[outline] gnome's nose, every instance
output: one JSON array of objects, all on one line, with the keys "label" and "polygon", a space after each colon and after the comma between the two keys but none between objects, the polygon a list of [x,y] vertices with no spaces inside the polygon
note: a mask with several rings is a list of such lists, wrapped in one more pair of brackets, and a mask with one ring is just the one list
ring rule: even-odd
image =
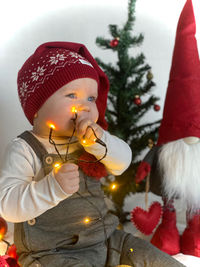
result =
[{"label": "gnome's nose", "polygon": [[190,137],[183,138],[184,142],[189,145],[191,144],[195,144],[198,143],[200,138],[192,136]]}]

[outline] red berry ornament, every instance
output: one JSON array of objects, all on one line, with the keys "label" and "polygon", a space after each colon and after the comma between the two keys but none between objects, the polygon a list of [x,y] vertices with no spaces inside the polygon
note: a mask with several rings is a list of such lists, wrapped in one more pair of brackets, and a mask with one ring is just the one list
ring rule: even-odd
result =
[{"label": "red berry ornament", "polygon": [[135,104],[139,106],[139,104],[140,106],[142,102],[139,96],[135,96],[134,101]]},{"label": "red berry ornament", "polygon": [[8,228],[7,223],[1,216],[0,218],[0,239],[4,238],[4,236],[6,233]]},{"label": "red berry ornament", "polygon": [[116,38],[110,41],[110,45],[111,47],[115,47],[118,46],[119,40]]},{"label": "red berry ornament", "polygon": [[16,247],[15,244],[13,244],[10,246],[9,247],[7,251],[7,254],[8,256],[17,260],[18,260],[18,256],[16,251]]},{"label": "red berry ornament", "polygon": [[160,109],[160,106],[156,104],[154,106],[154,110],[157,111],[161,110]]}]

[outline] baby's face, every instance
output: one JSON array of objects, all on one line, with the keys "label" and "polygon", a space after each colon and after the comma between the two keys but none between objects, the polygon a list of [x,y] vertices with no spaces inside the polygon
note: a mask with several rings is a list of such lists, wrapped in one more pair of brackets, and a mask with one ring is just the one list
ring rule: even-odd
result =
[{"label": "baby's face", "polygon": [[88,78],[80,78],[82,79],[77,79],[65,85],[58,90],[50,97],[47,100],[40,109],[37,114],[37,116],[34,120],[33,132],[41,136],[47,137],[50,131],[49,124],[53,124],[56,128],[54,132],[54,136],[61,137],[71,136],[73,129],[74,125],[72,120],[76,115],[72,112],[72,108],[75,107],[77,111],[77,114],[80,119],[84,119],[87,118],[94,122],[98,121],[98,112],[96,104],[96,100],[98,95],[98,87],[97,83],[94,79]]}]

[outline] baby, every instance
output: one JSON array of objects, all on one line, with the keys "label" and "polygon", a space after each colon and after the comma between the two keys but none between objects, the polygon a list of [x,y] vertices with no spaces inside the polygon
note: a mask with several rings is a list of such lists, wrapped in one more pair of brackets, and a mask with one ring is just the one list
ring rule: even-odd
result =
[{"label": "baby", "polygon": [[108,173],[119,175],[127,169],[131,161],[131,151],[128,145],[120,139],[108,133],[105,118],[106,103],[109,86],[108,78],[98,65],[85,46],[81,44],[65,42],[51,42],[43,44],[37,48],[34,54],[27,59],[18,74],[18,93],[24,113],[33,127],[31,131],[26,131],[11,142],[8,146],[4,159],[0,176],[0,213],[8,221],[15,223],[14,240],[19,258],[19,263],[24,267],[29,266],[68,267],[99,267],[108,266],[113,267],[120,264],[128,264],[132,266],[172,266],[184,266],[148,243],[122,231],[117,229],[119,222],[117,217],[109,212],[106,206],[99,178]]}]

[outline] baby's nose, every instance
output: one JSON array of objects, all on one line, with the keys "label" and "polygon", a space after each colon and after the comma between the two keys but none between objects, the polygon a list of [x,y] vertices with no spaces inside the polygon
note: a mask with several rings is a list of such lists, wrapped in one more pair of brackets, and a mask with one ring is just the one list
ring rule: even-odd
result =
[{"label": "baby's nose", "polygon": [[89,106],[87,105],[81,105],[78,107],[78,111],[82,111],[89,112],[90,110]]}]

